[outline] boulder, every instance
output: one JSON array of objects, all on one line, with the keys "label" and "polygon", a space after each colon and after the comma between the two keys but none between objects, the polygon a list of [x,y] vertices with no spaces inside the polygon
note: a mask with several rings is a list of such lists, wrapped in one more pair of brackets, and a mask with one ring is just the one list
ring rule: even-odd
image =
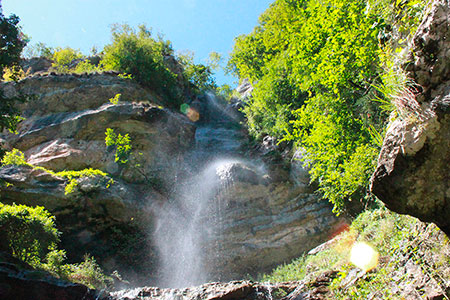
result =
[{"label": "boulder", "polygon": [[265,284],[248,281],[232,281],[227,283],[212,282],[203,285],[181,289],[163,289],[155,287],[146,287],[116,292],[110,294],[111,300],[149,300],[182,299],[191,300],[198,299],[221,300],[243,300],[272,299],[272,291],[277,291],[282,290],[289,293],[295,289],[296,283],[291,283],[282,285],[270,284]]},{"label": "boulder", "polygon": [[378,161],[378,165],[371,181],[371,189],[374,194],[385,203],[388,208],[399,213],[412,215],[424,221],[436,223],[446,234],[450,236],[450,106],[450,38],[450,5],[448,0],[435,0],[429,12],[415,34],[411,48],[409,64],[405,67],[409,75],[418,85],[417,91],[406,93],[404,98],[400,99],[397,108],[404,116],[392,122],[389,126]]}]

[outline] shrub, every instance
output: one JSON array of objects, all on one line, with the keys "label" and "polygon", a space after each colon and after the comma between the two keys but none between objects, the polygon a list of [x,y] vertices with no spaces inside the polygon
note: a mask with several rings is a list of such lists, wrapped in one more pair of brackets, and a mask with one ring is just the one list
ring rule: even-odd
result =
[{"label": "shrub", "polygon": [[28,165],[25,159],[25,157],[23,153],[17,149],[13,149],[10,151],[5,153],[5,154],[1,161],[1,165],[18,165],[16,166],[24,165]]},{"label": "shrub", "polygon": [[128,133],[124,135],[116,134],[112,128],[107,128],[105,135],[106,135],[105,139],[106,147],[110,147],[115,149],[115,162],[121,164],[125,164],[127,163],[132,149],[131,144],[131,140]]},{"label": "shrub", "polygon": [[79,50],[76,50],[69,47],[65,47],[67,48],[57,48],[54,52],[52,57],[54,61],[53,65],[52,65],[57,71],[62,73],[69,72],[70,66],[71,64],[74,60],[82,58],[83,56]]},{"label": "shrub", "polygon": [[[213,67],[209,65],[197,64],[194,61],[194,55],[191,51],[177,54],[177,58],[183,67],[183,73],[184,79],[188,81],[192,86],[195,92],[199,93],[201,92],[214,90],[218,87],[214,79],[212,69]],[[211,62],[211,64],[218,66],[218,53],[211,53],[213,59]]]},{"label": "shrub", "polygon": [[17,81],[25,78],[27,75],[20,66],[14,66],[13,67],[4,69],[3,80],[6,81]]},{"label": "shrub", "polygon": [[0,235],[2,243],[1,248],[8,251],[14,256],[32,265],[37,265],[42,262],[48,252],[54,249],[59,239],[60,232],[55,228],[55,217],[42,207],[38,206],[34,208],[23,205],[5,205],[0,202]]},{"label": "shrub", "polygon": [[169,69],[163,57],[173,53],[170,41],[164,41],[160,36],[157,40],[152,37],[151,31],[144,26],[140,26],[138,32],[127,25],[114,25],[112,28],[112,43],[104,47],[104,56],[100,63],[105,70],[115,70],[124,73],[131,74],[139,83],[152,89],[164,96],[168,101],[169,105],[177,107],[181,104],[181,92],[177,85],[176,75]]},{"label": "shrub", "polygon": [[[108,174],[100,170],[96,169],[88,168],[89,169],[85,169],[78,171],[71,170],[67,171],[63,171],[55,173],[51,172],[55,175],[60,177],[67,178],[68,182],[65,187],[65,194],[67,195],[73,192],[78,185],[78,178],[93,177],[97,176],[106,177]],[[112,178],[107,184],[108,187],[111,182],[112,182]]]},{"label": "shrub", "polygon": [[74,72],[79,73],[89,73],[98,72],[102,71],[102,68],[100,66],[96,66],[93,64],[88,61],[90,60],[84,60],[80,62],[79,62],[74,69]]},{"label": "shrub", "polygon": [[24,55],[26,58],[39,57],[50,59],[52,59],[55,50],[51,47],[47,46],[45,43],[39,42],[34,45],[30,45],[26,47],[24,51]]},{"label": "shrub", "polygon": [[121,95],[119,92],[118,94],[117,94],[113,97],[109,99],[110,103],[115,104],[113,105],[117,105],[119,102]]},{"label": "shrub", "polygon": [[66,256],[66,251],[57,249],[60,233],[56,228],[55,223],[55,217],[50,214],[44,207],[37,206],[33,208],[25,205],[5,205],[0,202],[0,250],[9,252],[14,256],[36,268],[46,270],[56,277],[78,283],[84,284],[91,288],[103,289],[111,286],[112,282],[112,278],[105,275],[103,271],[92,256],[86,255],[83,262],[76,264],[65,264]]},{"label": "shrub", "polygon": [[70,265],[70,272],[68,275],[68,279],[73,282],[83,284],[91,288],[104,289],[109,287],[112,285],[113,281],[111,277],[105,275],[103,271],[92,256],[86,254],[82,263]]}]

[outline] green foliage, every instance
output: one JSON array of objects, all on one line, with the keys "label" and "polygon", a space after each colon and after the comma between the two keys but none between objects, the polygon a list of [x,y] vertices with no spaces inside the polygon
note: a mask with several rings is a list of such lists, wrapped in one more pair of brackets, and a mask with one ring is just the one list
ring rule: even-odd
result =
[{"label": "green foliage", "polygon": [[3,80],[6,81],[17,81],[25,78],[27,75],[20,66],[13,66],[9,68],[5,68],[3,74]]},{"label": "green foliage", "polygon": [[[78,171],[72,171],[74,170],[67,171],[67,170],[55,173],[53,173],[54,175],[68,179],[68,182],[65,187],[65,193],[66,195],[70,194],[76,190],[74,189],[78,186],[78,182],[79,183],[77,179],[81,178],[92,177],[100,176],[101,177],[106,177],[108,174],[100,170],[96,169],[88,168],[89,169],[85,169]],[[108,181],[107,185],[111,184]]]},{"label": "green foliage", "polygon": [[[327,114],[322,113],[324,109],[317,106],[316,99],[312,98],[308,104],[295,112],[296,120],[292,122],[293,126],[293,134],[298,141],[298,145],[306,150],[302,158],[310,169],[311,179],[319,182],[319,188],[323,195],[333,203],[335,212],[340,213],[344,208],[344,199],[356,201],[364,197],[366,192],[365,188],[372,173],[375,165],[378,152],[376,146],[372,144],[370,133],[363,127],[363,123],[359,120],[351,117],[351,112],[345,109],[345,104],[332,98],[325,102],[328,106],[326,110]],[[294,138],[288,135],[287,139]]]},{"label": "green foliage", "polygon": [[5,247],[8,249],[1,249],[9,251],[14,256],[32,265],[36,265],[40,263],[44,260],[46,254],[54,248],[59,240],[59,233],[54,224],[55,218],[47,211],[42,207],[38,206],[34,208],[23,205],[5,205],[0,202],[0,235],[2,242],[0,247]]},{"label": "green foliage", "polygon": [[112,285],[113,281],[111,277],[105,275],[103,271],[92,256],[86,255],[82,263],[70,265],[70,272],[67,277],[71,281],[77,283],[83,284],[91,288],[102,289],[108,288]]},{"label": "green foliage", "polygon": [[116,25],[112,26],[112,43],[106,46],[103,50],[104,54],[101,64],[105,70],[115,70],[124,73],[131,74],[133,78],[143,85],[151,88],[162,95],[166,97],[170,105],[177,107],[181,104],[181,92],[177,85],[177,77],[169,68],[165,61],[165,56],[173,54],[173,50],[170,41],[166,41],[159,37],[157,39],[153,38],[150,30],[141,25],[137,31],[126,25]]},{"label": "green foliage", "polygon": [[86,59],[78,63],[74,69],[74,72],[79,73],[89,73],[98,72],[102,71],[102,68],[100,66],[96,66],[90,62]]},{"label": "green foliage", "polygon": [[57,249],[60,234],[55,225],[55,217],[50,214],[44,207],[37,206],[33,208],[25,205],[5,205],[0,202],[0,238],[2,242],[0,245],[0,250],[9,252],[14,256],[36,268],[48,271],[55,276],[72,282],[84,284],[92,288],[102,289],[111,286],[112,282],[111,277],[105,275],[93,257],[85,256],[84,262],[77,264],[65,264],[66,256],[66,251]]},{"label": "green foliage", "polygon": [[[393,91],[403,84],[402,79],[394,76],[399,73],[396,68],[393,76],[387,75],[387,64],[404,43],[391,41],[392,37],[404,39],[414,31],[426,5],[419,1],[363,0],[352,1],[322,0],[307,0],[301,1],[277,0],[261,15],[258,26],[249,34],[237,38],[228,65],[229,70],[242,78],[249,78],[254,87],[253,96],[244,109],[250,133],[257,139],[269,135],[292,142],[304,151],[304,159],[309,165],[312,179],[317,181],[322,192],[334,205],[335,211],[339,213],[344,207],[347,200],[357,200],[366,194],[370,175],[373,168],[386,122],[392,106],[387,105]],[[404,97],[404,88],[400,88],[403,102],[412,100]],[[397,49],[388,53],[389,48]]]},{"label": "green foliage", "polygon": [[183,67],[183,75],[185,79],[191,84],[193,89],[198,93],[205,91],[211,90],[215,90],[217,87],[215,80],[213,76],[213,69],[219,66],[220,59],[221,59],[219,54],[215,52],[211,52],[211,60],[210,65],[196,64],[194,61],[194,54],[191,52],[187,52],[183,53],[179,53],[177,56],[178,61],[180,62]]},{"label": "green foliage", "polygon": [[216,70],[220,68],[220,64],[222,63],[223,59],[222,55],[219,53],[214,51],[210,53],[209,54],[208,65],[212,70]]},{"label": "green foliage", "polygon": [[[20,31],[18,16],[12,15],[9,17],[5,17],[2,12],[0,2],[0,78],[3,78],[3,73],[5,68],[11,68],[18,65],[20,60],[20,55],[27,42],[25,36]],[[18,97],[8,98],[4,97],[3,92],[0,90],[0,131],[7,129],[13,132],[15,132],[17,125],[22,119],[20,117],[20,113],[15,105],[16,101],[23,101],[23,97]],[[0,152],[0,157],[3,155]]]},{"label": "green foliage", "polygon": [[83,58],[83,56],[79,50],[76,50],[69,47],[65,47],[67,48],[56,48],[53,54],[53,58],[54,62],[52,65],[58,72],[65,73],[69,72],[70,66],[70,65],[74,60]]},{"label": "green foliage", "polygon": [[105,133],[106,137],[105,138],[105,142],[107,147],[111,147],[115,149],[115,161],[120,164],[125,164],[127,163],[132,149],[131,144],[131,140],[128,134],[123,135],[119,134],[116,134],[112,128],[107,128]]},{"label": "green foliage", "polygon": [[1,161],[1,165],[18,165],[16,166],[24,165],[28,165],[25,159],[25,157],[23,153],[17,149],[12,149],[12,151],[6,152]]},{"label": "green foliage", "polygon": [[44,58],[51,59],[53,58],[53,54],[55,50],[51,47],[47,46],[45,43],[39,42],[33,45],[29,45],[25,48],[24,52],[24,56],[27,58],[39,57]]},{"label": "green foliage", "polygon": [[117,94],[113,97],[109,99],[110,103],[115,104],[113,105],[117,105],[119,102],[121,95],[119,92],[118,94]]},{"label": "green foliage", "polygon": [[[410,276],[397,276],[407,273],[405,263],[414,263],[426,277],[433,278],[434,282],[445,291],[447,279],[450,273],[448,262],[450,258],[450,244],[448,238],[433,225],[426,225],[412,217],[392,213],[383,207],[375,210],[366,211],[358,216],[352,223],[348,231],[343,232],[326,248],[318,253],[297,258],[290,263],[278,267],[270,274],[260,275],[260,281],[279,282],[303,280],[308,285],[316,279],[318,275],[331,270],[338,271],[338,277],[334,279],[330,287],[330,293],[325,296],[331,299],[403,299],[399,293],[403,289],[407,289],[412,282]],[[347,277],[354,266],[349,262],[350,252],[355,241],[368,243],[379,253],[380,259],[377,268],[371,271],[364,273],[362,277],[349,286],[344,283],[350,281]]]},{"label": "green foliage", "polygon": [[229,101],[235,96],[238,96],[236,95],[235,95],[235,91],[231,86],[227,84],[223,84],[223,85],[217,87],[216,90],[216,94],[221,97],[228,101]]}]

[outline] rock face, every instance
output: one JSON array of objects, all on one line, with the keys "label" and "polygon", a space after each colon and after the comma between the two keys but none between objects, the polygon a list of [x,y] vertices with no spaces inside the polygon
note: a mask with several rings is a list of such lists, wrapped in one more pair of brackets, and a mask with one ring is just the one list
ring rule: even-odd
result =
[{"label": "rock face", "polygon": [[245,274],[256,274],[262,272],[267,272],[278,265],[296,258],[299,254],[312,248],[331,237],[342,223],[332,213],[328,202],[320,199],[310,187],[294,186],[288,182],[264,184],[264,177],[256,181],[247,182],[242,180],[235,182],[227,188],[219,196],[225,207],[222,211],[224,221],[223,232],[218,238],[219,248],[211,260],[215,261],[214,265],[218,266],[222,273],[221,279],[236,279]]},{"label": "rock face", "polygon": [[45,272],[35,270],[30,266],[18,260],[3,252],[0,252],[0,298],[7,300],[19,299],[24,300],[34,300],[32,299],[49,300],[57,299],[64,300],[78,300],[82,299],[89,300],[100,299],[95,291],[88,288],[80,284],[75,284],[63,281],[56,278]]},{"label": "rock face", "polygon": [[420,26],[413,39],[410,62],[406,67],[409,76],[418,86],[418,92],[405,92],[405,97],[399,100],[398,108],[405,116],[394,121],[389,127],[379,158],[377,168],[373,176],[371,187],[373,193],[378,197],[392,210],[400,213],[413,215],[424,221],[436,223],[446,234],[450,235],[450,89],[450,3],[446,0],[435,0],[429,13]]},{"label": "rock face", "polygon": [[[91,253],[109,272],[118,269],[132,278],[138,273],[150,272],[156,260],[152,244],[147,240],[153,225],[151,206],[164,202],[167,197],[163,195],[174,180],[181,154],[193,145],[195,127],[186,117],[155,105],[159,101],[157,96],[128,80],[120,78],[114,73],[82,75],[50,75],[29,77],[17,83],[4,84],[5,93],[12,96],[21,93],[32,96],[30,100],[21,107],[26,120],[21,123],[16,134],[4,132],[0,137],[8,149],[17,148],[24,152],[28,163],[55,171],[95,168],[104,171],[114,178],[114,184],[108,184],[109,178],[81,178],[73,194],[65,195],[66,180],[43,171],[24,166],[7,166],[0,169],[0,177],[10,183],[11,187],[2,187],[0,191],[2,202],[44,206],[56,216],[58,228],[63,231],[61,247],[67,250],[70,259],[79,261],[85,253]],[[114,158],[114,150],[105,146],[105,128],[112,128],[118,134],[130,134],[132,149],[130,163],[124,166],[117,164]],[[114,106],[108,99],[121,93],[120,102]]]},{"label": "rock face", "polygon": [[[246,274],[266,271],[278,264],[289,261],[329,238],[342,221],[334,216],[328,203],[318,198],[309,183],[307,172],[297,160],[290,174],[290,165],[271,158],[265,164],[259,154],[250,154],[243,147],[249,142],[245,132],[239,124],[240,116],[210,96],[197,97],[188,107],[200,115],[196,125],[185,116],[155,104],[163,104],[159,96],[112,72],[97,74],[31,76],[17,83],[2,84],[6,95],[14,96],[20,93],[31,95],[31,99],[20,107],[26,120],[21,123],[17,134],[1,133],[0,138],[6,148],[16,148],[24,152],[28,163],[54,171],[50,172],[27,165],[0,167],[0,178],[12,185],[0,189],[1,202],[44,206],[55,216],[58,228],[63,232],[61,248],[67,249],[70,261],[80,261],[84,253],[91,253],[108,273],[117,269],[124,278],[136,284],[158,284],[163,276],[158,272],[165,260],[170,264],[165,277],[174,277],[174,256],[184,256],[173,239],[189,235],[183,229],[201,224],[214,224],[195,232],[203,263],[209,267],[205,281],[213,279],[237,279]],[[129,164],[121,165],[115,162],[114,150],[105,146],[105,130],[110,127],[117,133],[130,135],[132,148]],[[109,175],[80,178],[72,194],[64,193],[68,180],[57,176],[54,172],[65,170],[80,170],[86,168],[100,169]],[[221,163],[213,171],[211,189],[206,183],[211,179],[209,175],[192,182],[197,173],[214,163],[217,158]],[[186,278],[194,277],[188,268],[176,275]],[[121,96],[118,105],[108,101],[120,92]],[[202,193],[211,196],[202,212],[199,202],[208,200]],[[178,207],[170,214],[163,214],[167,207]],[[161,245],[162,241],[172,243],[166,249]],[[171,228],[172,219],[181,224]],[[191,202],[182,203],[187,193]],[[264,152],[270,156],[276,149]]]}]

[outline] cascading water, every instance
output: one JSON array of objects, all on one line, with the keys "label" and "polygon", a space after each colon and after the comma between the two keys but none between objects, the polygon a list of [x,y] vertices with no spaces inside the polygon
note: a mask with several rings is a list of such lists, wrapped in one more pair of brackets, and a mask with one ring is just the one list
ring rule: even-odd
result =
[{"label": "cascading water", "polygon": [[[227,206],[221,199],[220,194],[225,192],[232,183],[232,179],[227,177],[227,167],[237,162],[243,162],[238,152],[245,137],[240,131],[238,123],[229,117],[229,112],[216,101],[211,94],[207,98],[209,108],[215,112],[210,114],[210,120],[197,128],[195,149],[187,155],[188,173],[187,179],[178,182],[173,197],[162,209],[158,214],[157,226],[154,237],[159,250],[160,262],[160,287],[184,287],[204,283],[211,279],[212,271],[217,279],[218,270],[211,270],[211,258],[214,259],[214,254],[205,251],[219,250],[220,244],[216,241],[216,237],[221,234],[224,224],[222,211]],[[204,258],[208,257],[208,261]]]}]

